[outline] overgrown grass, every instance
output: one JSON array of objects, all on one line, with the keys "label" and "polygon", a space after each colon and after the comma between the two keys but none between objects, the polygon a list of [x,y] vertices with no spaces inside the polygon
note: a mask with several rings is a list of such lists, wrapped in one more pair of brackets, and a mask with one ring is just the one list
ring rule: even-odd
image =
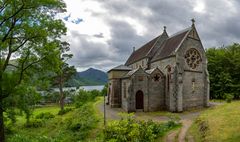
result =
[{"label": "overgrown grass", "polygon": [[[39,108],[35,110],[31,119],[32,122],[39,120],[43,122],[43,125],[39,126],[33,125],[33,127],[25,127],[25,121],[24,116],[19,116],[16,124],[11,126],[10,124],[9,126],[12,133],[7,134],[7,138],[8,142],[56,142],[83,141],[89,137],[90,133],[97,125],[98,119],[95,114],[93,105],[93,101],[85,104],[78,108],[73,109],[71,106],[66,108],[72,108],[73,110],[63,115],[58,115],[59,110],[59,106],[51,106]],[[40,117],[36,118],[36,116],[42,115],[40,114],[49,115],[45,117]],[[51,115],[51,113],[54,117],[47,117]]]},{"label": "overgrown grass", "polygon": [[192,135],[197,142],[200,141],[207,141],[228,142],[235,142],[240,140],[240,101],[235,101],[231,103],[227,103],[223,105],[215,107],[216,108],[211,108],[203,112],[196,120],[191,127],[189,131],[189,135]]},{"label": "overgrown grass", "polygon": [[95,102],[93,104],[94,112],[94,116],[97,118],[98,122],[96,125],[96,126],[91,132],[91,133],[86,140],[86,141],[91,142],[99,142],[103,141],[103,134],[104,124],[103,113],[101,112],[100,111],[98,107],[98,104],[99,106],[102,102],[103,104],[103,97],[97,97]]}]

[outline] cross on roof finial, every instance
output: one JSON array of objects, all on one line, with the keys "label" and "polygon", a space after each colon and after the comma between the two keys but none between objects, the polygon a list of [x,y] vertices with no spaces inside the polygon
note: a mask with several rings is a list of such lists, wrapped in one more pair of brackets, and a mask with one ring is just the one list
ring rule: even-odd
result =
[{"label": "cross on roof finial", "polygon": [[164,30],[165,33],[166,31],[166,26],[163,26]]},{"label": "cross on roof finial", "polygon": [[192,26],[194,26],[195,20],[194,18],[191,19],[192,23]]}]

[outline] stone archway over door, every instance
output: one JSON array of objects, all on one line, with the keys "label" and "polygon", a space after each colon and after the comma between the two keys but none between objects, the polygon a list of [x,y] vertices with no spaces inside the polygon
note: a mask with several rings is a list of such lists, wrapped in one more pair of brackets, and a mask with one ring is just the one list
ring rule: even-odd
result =
[{"label": "stone archway over door", "polygon": [[140,89],[139,91],[137,91],[135,99],[136,99],[136,109],[143,109],[144,107],[144,100],[143,96],[144,98],[143,93]]}]

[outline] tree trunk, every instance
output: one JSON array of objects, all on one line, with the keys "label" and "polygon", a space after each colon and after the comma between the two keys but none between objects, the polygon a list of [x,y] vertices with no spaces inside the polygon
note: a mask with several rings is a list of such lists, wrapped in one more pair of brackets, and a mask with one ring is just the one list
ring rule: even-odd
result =
[{"label": "tree trunk", "polygon": [[61,110],[64,110],[64,96],[63,92],[60,92],[60,106]]},{"label": "tree trunk", "polygon": [[4,124],[3,113],[2,102],[2,98],[0,101],[0,142],[4,142],[5,140],[4,128]]},{"label": "tree trunk", "polygon": [[[3,113],[4,112],[3,105],[3,97],[2,82],[2,76],[3,78],[2,74],[2,70],[0,70],[0,142],[4,142],[5,140],[4,126],[4,122]],[[0,52],[0,57],[1,57],[1,53]],[[1,67],[1,63],[0,65]],[[1,58],[0,59],[1,61]]]},{"label": "tree trunk", "polygon": [[63,86],[62,75],[60,78],[59,90],[60,92],[60,101],[59,104],[60,102],[60,107],[63,112],[64,108],[64,97]]}]

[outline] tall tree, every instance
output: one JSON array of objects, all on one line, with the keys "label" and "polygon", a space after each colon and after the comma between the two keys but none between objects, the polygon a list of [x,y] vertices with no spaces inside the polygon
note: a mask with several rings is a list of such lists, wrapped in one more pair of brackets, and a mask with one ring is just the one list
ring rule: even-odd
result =
[{"label": "tall tree", "polygon": [[70,44],[66,42],[62,42],[60,47],[60,51],[61,51],[59,56],[61,61],[59,65],[59,70],[57,70],[56,75],[54,78],[54,85],[57,85],[59,89],[59,94],[60,96],[59,103],[61,111],[65,110],[64,109],[64,101],[65,97],[64,93],[63,88],[67,80],[68,81],[76,72],[76,68],[75,70],[74,66],[70,66],[67,62],[73,55],[68,53],[69,49],[70,51],[69,45]]},{"label": "tall tree", "polygon": [[[61,43],[60,39],[62,35],[66,34],[66,29],[63,22],[55,18],[55,15],[59,12],[65,11],[65,3],[61,0],[0,0],[0,141],[5,142],[4,128],[3,113],[8,107],[3,105],[4,103],[10,95],[14,95],[14,91],[20,85],[24,82],[24,78],[27,73],[32,73],[27,71],[34,66],[42,66],[42,65],[54,68],[60,63],[58,58],[59,52],[59,47]],[[16,59],[16,63],[12,64],[9,60]]]}]

